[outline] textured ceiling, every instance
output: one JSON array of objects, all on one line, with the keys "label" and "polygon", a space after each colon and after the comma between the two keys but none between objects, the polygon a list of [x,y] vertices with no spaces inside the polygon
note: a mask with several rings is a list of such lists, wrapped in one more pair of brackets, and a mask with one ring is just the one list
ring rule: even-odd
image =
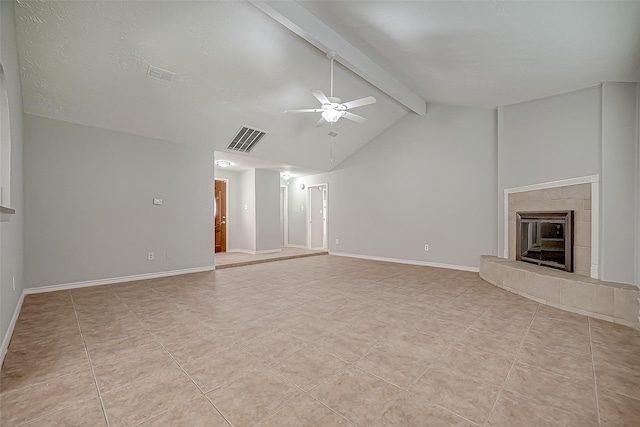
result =
[{"label": "textured ceiling", "polygon": [[[329,92],[329,61],[324,54],[246,2],[215,1],[209,2],[42,2],[22,1],[15,7],[25,112],[61,120],[222,150],[243,124],[269,132],[251,152],[252,156],[271,161],[275,165],[291,165],[288,170],[329,170],[407,113],[406,109],[356,75],[337,64],[335,72],[335,93],[345,101],[371,95],[379,99],[376,104],[359,108],[356,112],[370,120],[364,125],[341,119],[332,129],[339,133],[333,144],[333,163],[329,151],[329,126],[315,128],[320,114],[283,114],[285,109],[316,108],[320,103],[309,93],[313,88]],[[169,83],[148,79],[146,73],[149,64],[175,72],[174,82]]]},{"label": "textured ceiling", "polygon": [[[362,126],[342,119],[333,129],[339,133],[333,144],[333,163],[329,155],[329,127],[315,128],[317,114],[283,114],[284,109],[317,107],[310,89],[329,90],[329,63],[323,53],[245,1],[162,1],[111,1],[18,1],[16,16],[25,112],[47,117],[183,143],[201,145],[221,152],[242,124],[270,132],[250,154],[279,169],[328,171],[407,113],[407,109],[338,63],[335,75],[335,93],[345,101],[373,94],[379,102],[355,111],[370,120]],[[482,107],[501,106],[587,87],[606,81],[637,81],[640,76],[640,2],[541,2],[470,1],[466,2],[386,1],[304,1],[302,5],[389,72],[428,101]],[[176,72],[175,80],[169,84],[145,78],[148,64]]]},{"label": "textured ceiling", "polygon": [[470,106],[491,107],[507,105],[597,85],[604,81],[638,81],[640,77],[640,1],[390,1],[312,1],[300,3],[370,57],[384,66],[429,101]]}]

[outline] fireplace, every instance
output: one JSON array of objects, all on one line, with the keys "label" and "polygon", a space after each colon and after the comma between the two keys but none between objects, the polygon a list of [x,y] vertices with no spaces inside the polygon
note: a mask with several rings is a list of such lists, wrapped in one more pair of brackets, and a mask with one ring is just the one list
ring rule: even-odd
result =
[{"label": "fireplace", "polygon": [[553,211],[549,212],[516,212],[516,259],[522,261],[564,270],[569,272],[573,272],[573,211]]}]

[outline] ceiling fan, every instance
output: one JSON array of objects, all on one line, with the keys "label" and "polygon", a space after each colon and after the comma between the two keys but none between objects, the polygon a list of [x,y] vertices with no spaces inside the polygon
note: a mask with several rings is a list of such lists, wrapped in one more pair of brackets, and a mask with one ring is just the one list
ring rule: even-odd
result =
[{"label": "ceiling fan", "polygon": [[321,117],[316,126],[318,127],[328,123],[334,124],[342,117],[358,123],[364,123],[366,119],[358,115],[352,113],[347,110],[375,103],[377,98],[371,96],[343,103],[341,99],[333,96],[333,69],[334,61],[337,57],[336,51],[328,51],[327,56],[331,62],[331,90],[329,98],[321,90],[312,90],[311,92],[322,104],[320,108],[310,109],[287,110],[285,113],[294,112],[292,113],[321,112]]}]

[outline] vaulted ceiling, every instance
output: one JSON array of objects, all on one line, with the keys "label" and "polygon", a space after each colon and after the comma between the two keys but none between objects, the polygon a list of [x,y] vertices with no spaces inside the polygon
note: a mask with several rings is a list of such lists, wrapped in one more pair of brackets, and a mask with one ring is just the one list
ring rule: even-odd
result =
[{"label": "vaulted ceiling", "polygon": [[[315,127],[319,114],[283,114],[286,109],[314,108],[319,104],[309,90],[329,91],[329,62],[323,50],[351,47],[395,79],[419,100],[491,108],[596,85],[603,81],[637,81],[640,76],[640,2],[481,2],[375,1],[305,1],[298,4],[346,42],[338,46],[319,46],[314,28],[287,27],[248,1],[124,1],[21,1],[15,6],[25,113],[204,147],[221,152],[242,124],[269,132],[249,155],[261,159],[261,165],[296,171],[328,171],[410,111],[388,86],[378,84],[370,67],[344,62],[335,66],[335,93],[345,101],[372,95],[379,101],[355,111],[369,120],[363,125],[342,119],[332,127]],[[177,73],[172,82],[166,83],[145,77],[149,64]],[[333,162],[329,153],[330,130],[339,133],[332,142]]]}]

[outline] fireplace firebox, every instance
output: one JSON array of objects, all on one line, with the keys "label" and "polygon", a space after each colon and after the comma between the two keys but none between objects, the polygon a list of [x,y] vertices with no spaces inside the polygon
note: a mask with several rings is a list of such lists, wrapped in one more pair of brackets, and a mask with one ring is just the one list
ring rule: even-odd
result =
[{"label": "fireplace firebox", "polygon": [[551,212],[516,212],[516,259],[522,261],[564,270],[569,272],[573,272],[573,211],[555,211]]}]

